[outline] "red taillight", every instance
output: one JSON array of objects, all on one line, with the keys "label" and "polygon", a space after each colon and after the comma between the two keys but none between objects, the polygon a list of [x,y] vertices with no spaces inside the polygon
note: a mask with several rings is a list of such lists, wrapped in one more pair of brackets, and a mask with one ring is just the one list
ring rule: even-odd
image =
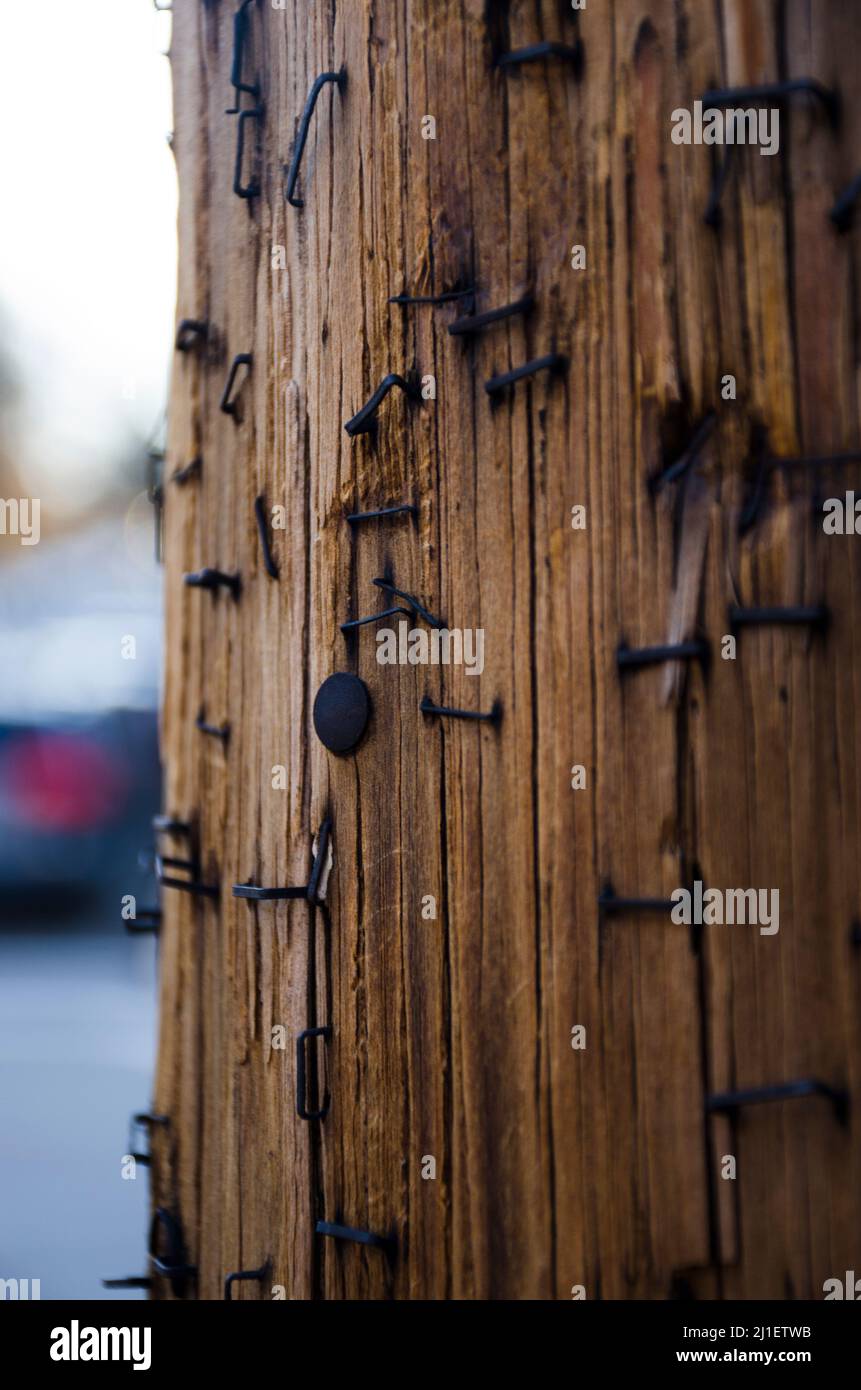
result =
[{"label": "red taillight", "polygon": [[0,780],[7,805],[14,819],[22,824],[51,831],[82,831],[95,828],[120,811],[126,788],[126,779],[106,749],[84,736],[46,732],[31,732],[12,739],[0,751]]}]

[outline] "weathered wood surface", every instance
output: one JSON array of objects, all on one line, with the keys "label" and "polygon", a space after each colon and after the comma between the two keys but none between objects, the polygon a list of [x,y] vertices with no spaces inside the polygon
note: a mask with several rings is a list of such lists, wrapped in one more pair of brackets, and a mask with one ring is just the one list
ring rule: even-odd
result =
[{"label": "weathered wood surface", "polygon": [[[859,913],[859,540],[824,536],[810,516],[810,499],[852,486],[852,469],[776,474],[757,525],[738,538],[753,435],[764,429],[779,456],[858,449],[858,232],[838,236],[826,218],[835,194],[858,171],[861,16],[852,2],[619,0],[613,5],[429,0],[253,5],[247,71],[263,88],[257,199],[233,195],[232,4],[174,0],[172,53],[180,192],[178,318],[207,318],[214,329],[206,353],[176,354],[166,474],[200,454],[201,478],[166,488],[167,670],[162,724],[167,810],[194,822],[204,880],[221,885],[218,902],[165,890],[157,1105],[172,1127],[154,1134],[154,1199],[180,1215],[204,1298],[220,1298],[226,1272],[272,1263],[266,1281],[238,1285],[234,1297],[345,1298],[570,1298],[573,1284],[595,1297],[821,1296],[823,1279],[858,1266],[861,992],[850,926]],[[802,96],[784,108],[779,155],[737,152],[719,232],[703,225],[713,151],[670,143],[670,113],[714,86],[812,75],[844,96],[838,131]],[[453,626],[486,630],[485,671],[376,664],[373,626],[346,640],[338,624],[385,606],[370,580],[387,571]],[[599,891],[663,898],[698,872],[707,885],[780,889],[780,934],[707,926],[699,939],[657,914],[598,917]],[[373,725],[356,753],[335,759],[314,736],[310,713],[319,683],[335,670],[356,671],[372,692]],[[812,1075],[849,1089],[856,1113],[844,1130],[816,1097],[705,1119],[707,1093]],[[735,662],[719,657],[729,605],[823,601],[834,615],[826,636],[770,627],[743,632]],[[463,341],[445,331],[464,306],[391,306],[389,296],[476,285],[479,312],[534,292],[536,309]],[[325,908],[234,900],[232,883],[306,883],[314,834],[329,814],[335,851]],[[303,1122],[295,1111],[295,1036],[324,1022],[330,1111],[323,1122]],[[342,427],[389,371],[435,376],[436,399],[413,404],[395,391],[380,408],[378,434],[349,438]],[[711,641],[710,667],[664,665],[619,677],[615,651],[698,634]],[[315,76],[344,66],[346,87],[325,87],[312,120],[294,209],[282,192],[299,116]],[[718,426],[685,483],[650,493],[647,480],[678,454],[710,409]],[[498,70],[494,55],[545,39],[572,43],[583,39],[583,74],[561,59]],[[564,373],[534,375],[494,405],[483,388],[488,377],[554,350],[569,358]],[[208,565],[242,573],[239,601],[183,587],[182,573]],[[314,1235],[320,1218],[395,1237],[396,1256]],[[287,515],[271,538],[280,578],[265,574],[252,507],[257,494]],[[421,697],[472,709],[504,708],[499,726],[423,719]],[[415,502],[419,520],[348,527],[346,511]],[[233,419],[218,409],[229,361],[254,354]],[[231,732],[226,745],[194,728],[199,708]],[[738,377],[738,400],[720,399],[725,372]],[[573,505],[587,506],[587,530],[570,529]],[[586,766],[587,789],[571,790],[571,765]],[[725,1153],[738,1159],[737,1181],[720,1178]],[[570,268],[572,244],[586,246],[587,269]],[[437,140],[422,139],[423,115],[436,116]],[[576,1024],[587,1027],[586,1050],[571,1050]],[[422,1156],[436,1157],[437,1178],[422,1179]],[[422,919],[424,896],[437,898],[437,920]]]}]

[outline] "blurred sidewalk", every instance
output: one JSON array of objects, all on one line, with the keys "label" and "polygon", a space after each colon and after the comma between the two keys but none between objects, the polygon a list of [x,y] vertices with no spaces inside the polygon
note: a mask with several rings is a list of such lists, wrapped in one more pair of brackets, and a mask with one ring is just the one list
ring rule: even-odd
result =
[{"label": "blurred sidewalk", "polygon": [[[150,1108],[156,1001],[156,948],[154,939],[127,937],[121,929],[118,896],[104,905],[87,905],[78,918],[64,919],[61,931],[34,923],[5,924],[0,940],[0,1087],[3,1098],[3,1122],[0,1137],[0,1277],[41,1280],[41,1298],[143,1298],[144,1293],[102,1290],[100,1278],[146,1272],[145,1250],[148,1220],[148,1169],[138,1166],[135,1180],[121,1178],[121,1159],[127,1148],[129,1115]],[[110,911],[113,929],[100,933],[87,924],[104,917]]]}]

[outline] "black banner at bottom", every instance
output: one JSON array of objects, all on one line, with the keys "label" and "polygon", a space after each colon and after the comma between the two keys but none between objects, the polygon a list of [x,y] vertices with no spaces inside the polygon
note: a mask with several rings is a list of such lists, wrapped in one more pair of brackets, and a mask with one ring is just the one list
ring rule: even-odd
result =
[{"label": "black banner at bottom", "polygon": [[859,1305],[837,1302],[653,1303],[611,1302],[447,1303],[267,1303],[234,1300],[228,1310],[215,1303],[143,1302],[10,1302],[1,1313],[7,1362],[62,1380],[70,1374],[91,1376],[103,1367],[171,1378],[177,1374],[264,1375],[275,1368],[307,1374],[309,1356],[327,1373],[339,1366],[390,1373],[399,1363],[402,1377],[463,1370],[467,1356],[478,1368],[490,1365],[502,1354],[519,1357],[507,1367],[512,1375],[524,1356],[548,1370],[547,1357],[562,1355],[568,1370],[655,1371],[704,1365],[779,1367],[804,1366],[820,1375],[853,1364],[860,1326]]}]

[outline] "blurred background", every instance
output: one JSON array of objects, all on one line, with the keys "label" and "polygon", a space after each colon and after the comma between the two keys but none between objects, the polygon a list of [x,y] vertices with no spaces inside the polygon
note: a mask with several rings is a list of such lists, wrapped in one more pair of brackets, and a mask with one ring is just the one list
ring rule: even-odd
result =
[{"label": "blurred background", "polygon": [[170,14],[157,12],[152,0],[89,0],[85,7],[46,0],[38,4],[4,4],[5,77],[0,94],[7,132],[7,211],[0,227],[0,812],[0,1279],[40,1280],[42,1299],[144,1297],[140,1292],[105,1292],[100,1278],[146,1272],[147,1167],[124,1179],[131,1113],[150,1109],[155,1037],[156,937],[128,933],[121,918],[121,899],[133,894],[139,910],[157,903],[151,862],[151,819],[160,803],[157,727],[161,650],[161,578],[155,555],[148,455],[161,444],[174,311],[176,186],[170,146]]}]

